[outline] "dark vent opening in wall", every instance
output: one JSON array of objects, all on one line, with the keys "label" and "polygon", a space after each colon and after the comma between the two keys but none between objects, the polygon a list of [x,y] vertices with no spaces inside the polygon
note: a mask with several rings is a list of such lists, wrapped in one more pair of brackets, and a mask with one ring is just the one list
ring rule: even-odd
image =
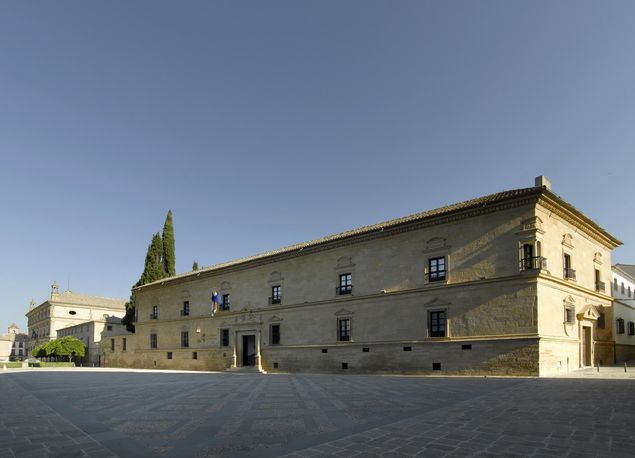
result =
[{"label": "dark vent opening in wall", "polygon": [[77,312],[73,310],[72,310],[68,312],[70,315],[76,315]]},{"label": "dark vent opening in wall", "polygon": [[433,361],[432,366],[433,371],[440,371],[441,369],[441,363],[435,362],[434,363]]},{"label": "dark vent opening in wall", "polygon": [[412,347],[410,346],[404,346],[403,349],[403,351],[412,351]]},{"label": "dark vent opening in wall", "polygon": [[321,352],[324,353],[328,353],[328,349],[322,349]]},{"label": "dark vent opening in wall", "polygon": [[342,369],[348,369],[348,364],[347,362],[343,362],[341,363]]},{"label": "dark vent opening in wall", "polygon": [[363,347],[362,350],[364,352],[369,352],[369,348],[367,347]]},{"label": "dark vent opening in wall", "polygon": [[461,348],[463,349],[461,350],[472,350],[472,345],[470,344],[463,344]]},{"label": "dark vent opening in wall", "polygon": [[274,362],[273,364],[273,368],[277,369],[279,367],[278,362]]}]

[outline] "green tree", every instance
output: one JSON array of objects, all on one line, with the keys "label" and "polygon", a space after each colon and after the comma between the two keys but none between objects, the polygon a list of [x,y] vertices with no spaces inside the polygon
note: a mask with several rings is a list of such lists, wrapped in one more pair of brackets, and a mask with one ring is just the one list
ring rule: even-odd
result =
[{"label": "green tree", "polygon": [[134,326],[136,306],[136,293],[134,288],[159,280],[166,277],[163,262],[163,242],[159,233],[155,233],[148,247],[145,259],[144,269],[139,280],[133,285],[130,300],[125,304],[126,312],[122,320],[122,324],[126,325],[126,329],[130,332],[135,332]]},{"label": "green tree", "polygon": [[193,271],[197,271],[199,268],[198,263],[199,262],[195,261],[193,263],[192,269]]},{"label": "green tree", "polygon": [[173,222],[172,211],[169,210],[164,224],[162,236],[163,248],[163,258],[164,270],[168,277],[176,275],[175,264],[175,242]]},{"label": "green tree", "polygon": [[86,350],[85,344],[81,341],[71,336],[64,337],[52,340],[38,347],[33,350],[33,355],[37,357],[47,356],[48,357],[67,357],[70,362],[75,357],[81,357],[85,356]]}]

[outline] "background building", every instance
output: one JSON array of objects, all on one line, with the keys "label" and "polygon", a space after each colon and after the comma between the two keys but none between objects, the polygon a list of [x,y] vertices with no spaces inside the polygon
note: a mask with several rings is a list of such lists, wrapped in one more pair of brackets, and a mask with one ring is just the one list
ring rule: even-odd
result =
[{"label": "background building", "polygon": [[613,315],[612,324],[615,342],[615,362],[619,363],[631,360],[635,360],[635,265],[622,264],[618,264],[612,267],[612,277],[611,288],[612,294],[615,299],[613,305]]},{"label": "background building", "polygon": [[[138,288],[136,335],[126,337],[125,353],[117,337],[111,349],[103,347],[109,366],[217,369],[250,366],[269,371],[552,375],[614,359],[612,330],[604,318],[613,301],[604,282],[611,277],[611,251],[621,242],[551,191],[547,179],[538,176],[534,187],[510,190],[303,243],[165,279]],[[222,299],[219,311],[211,318],[210,297],[215,289]]]},{"label": "background building", "polygon": [[22,360],[28,357],[27,350],[28,335],[24,333],[21,333],[19,327],[13,322],[8,328],[8,334],[14,336],[14,338],[10,357],[14,360]]},{"label": "background building", "polygon": [[103,320],[104,315],[124,316],[125,312],[125,300],[85,295],[67,291],[59,293],[57,284],[54,282],[51,287],[51,294],[48,300],[37,306],[32,301],[30,309],[26,315],[28,320],[28,334],[29,338],[27,352],[29,357],[34,347],[56,338],[58,330],[69,327],[97,320]]}]

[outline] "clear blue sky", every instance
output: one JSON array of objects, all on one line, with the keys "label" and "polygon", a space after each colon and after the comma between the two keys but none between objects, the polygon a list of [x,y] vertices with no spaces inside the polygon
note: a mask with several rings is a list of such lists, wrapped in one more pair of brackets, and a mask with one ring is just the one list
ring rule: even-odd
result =
[{"label": "clear blue sky", "polygon": [[52,281],[78,292],[125,298],[138,278],[152,233],[161,230],[168,208],[174,211],[177,272],[190,270],[194,259],[204,266],[497,191],[533,185],[534,175],[545,174],[553,181],[552,189],[626,243],[614,253],[614,262],[635,263],[633,184],[635,163],[635,1],[391,1],[166,2],[154,1],[114,1],[0,2],[0,241],[0,330],[13,321],[24,327],[29,300],[45,301]]}]

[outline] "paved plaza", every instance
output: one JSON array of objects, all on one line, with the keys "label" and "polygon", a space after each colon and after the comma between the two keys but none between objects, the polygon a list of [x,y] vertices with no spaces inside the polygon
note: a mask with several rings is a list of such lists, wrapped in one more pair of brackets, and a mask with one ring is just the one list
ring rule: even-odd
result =
[{"label": "paved plaza", "polygon": [[512,378],[459,378],[341,375],[263,375],[259,374],[86,370],[56,370],[0,371],[0,457],[141,457],[288,456],[299,457],[328,456],[393,457],[418,456],[440,457],[495,456],[575,457],[592,456],[631,457],[635,455],[635,384],[632,379],[600,378],[591,371],[583,377],[560,379]]}]

